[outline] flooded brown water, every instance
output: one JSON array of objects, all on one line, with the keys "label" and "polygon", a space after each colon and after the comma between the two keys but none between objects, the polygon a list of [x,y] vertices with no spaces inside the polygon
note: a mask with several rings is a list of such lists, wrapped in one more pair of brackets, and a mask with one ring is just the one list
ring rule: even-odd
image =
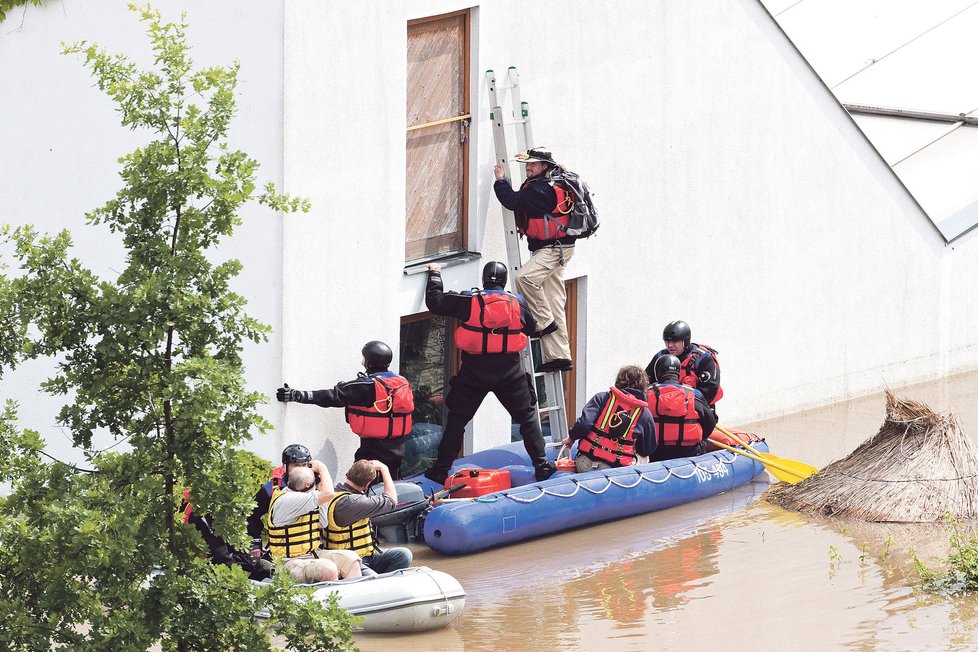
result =
[{"label": "flooded brown water", "polygon": [[[415,547],[416,562],[451,573],[468,593],[464,614],[452,627],[431,633],[395,636],[358,634],[357,643],[364,651],[445,650],[721,650],[978,650],[978,597],[952,598],[919,593],[907,550],[913,548],[925,559],[946,552],[947,535],[940,526],[876,525],[805,516],[770,505],[762,497],[769,484],[756,481],[736,491],[664,511],[464,557],[444,557],[424,547]],[[774,454],[821,466],[846,455],[878,430],[885,414],[882,394],[744,426],[766,438]],[[970,437],[978,442],[978,372],[897,390],[897,394],[923,401],[938,411],[953,410]]]}]

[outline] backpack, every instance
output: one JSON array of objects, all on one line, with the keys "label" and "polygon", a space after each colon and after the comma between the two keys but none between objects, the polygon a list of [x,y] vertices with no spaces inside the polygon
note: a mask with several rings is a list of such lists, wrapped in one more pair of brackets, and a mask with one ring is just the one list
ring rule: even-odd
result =
[{"label": "backpack", "polygon": [[564,170],[552,173],[551,183],[559,184],[567,192],[572,204],[569,210],[569,219],[566,234],[580,238],[587,238],[596,232],[600,225],[598,214],[587,183],[574,172]]}]

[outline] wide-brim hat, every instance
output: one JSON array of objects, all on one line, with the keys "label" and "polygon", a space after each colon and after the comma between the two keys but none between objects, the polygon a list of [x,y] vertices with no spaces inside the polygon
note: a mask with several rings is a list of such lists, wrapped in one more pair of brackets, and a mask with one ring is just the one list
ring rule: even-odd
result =
[{"label": "wide-brim hat", "polygon": [[544,147],[536,147],[529,150],[525,153],[520,153],[515,155],[514,158],[518,163],[541,162],[556,165],[556,161],[553,159],[551,151]]}]

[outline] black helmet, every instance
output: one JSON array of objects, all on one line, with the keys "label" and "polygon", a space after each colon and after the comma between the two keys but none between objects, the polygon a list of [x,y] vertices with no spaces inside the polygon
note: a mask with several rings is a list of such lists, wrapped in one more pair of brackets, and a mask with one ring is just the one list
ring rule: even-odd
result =
[{"label": "black helmet", "polygon": [[683,341],[685,345],[689,345],[691,338],[691,330],[687,323],[683,321],[673,321],[664,328],[662,340]]},{"label": "black helmet", "polygon": [[660,381],[668,374],[673,374],[678,378],[681,367],[681,363],[678,357],[668,354],[660,356],[657,360],[653,369],[656,383]]},{"label": "black helmet", "polygon": [[291,444],[284,449],[282,455],[282,463],[286,465],[291,464],[298,464],[310,462],[312,459],[310,452],[306,447],[300,444]]},{"label": "black helmet", "polygon": [[483,287],[487,287],[491,285],[503,288],[506,284],[508,276],[508,271],[506,266],[500,262],[496,261],[490,261],[484,267],[482,273],[482,279]]},{"label": "black helmet", "polygon": [[368,342],[364,345],[361,351],[364,359],[364,364],[367,369],[376,368],[381,368],[385,369],[391,364],[393,357],[391,348],[386,344],[377,340]]}]

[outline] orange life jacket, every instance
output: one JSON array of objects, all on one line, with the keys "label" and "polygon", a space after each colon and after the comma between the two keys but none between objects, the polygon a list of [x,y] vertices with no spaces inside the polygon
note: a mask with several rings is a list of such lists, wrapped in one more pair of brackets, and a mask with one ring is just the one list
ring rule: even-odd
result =
[{"label": "orange life jacket", "polygon": [[655,383],[648,390],[648,405],[657,426],[659,445],[693,446],[702,440],[703,434],[695,404],[695,389],[685,385],[664,384]]},{"label": "orange life jacket", "polygon": [[521,351],[529,341],[522,331],[521,308],[518,299],[512,294],[503,290],[482,290],[474,289],[472,293],[472,297],[469,318],[457,327],[454,334],[456,346],[463,351],[472,354],[512,353]]},{"label": "orange life jacket", "polygon": [[[696,388],[698,379],[696,370],[696,366],[700,358],[706,353],[710,353],[716,363],[718,372],[720,367],[718,357],[718,352],[710,346],[694,343],[692,343],[690,351],[685,357],[681,359],[681,365],[679,375],[679,381],[681,384]],[[722,387],[718,387],[717,392],[710,405],[714,404],[722,398],[723,394]]]},{"label": "orange life jacket", "polygon": [[183,514],[183,522],[188,523],[192,513],[192,505],[190,501],[190,493],[189,489],[185,489],[183,495],[183,499],[179,508],[179,512]]},{"label": "orange life jacket", "polygon": [[648,406],[647,402],[616,387],[611,387],[607,399],[590,431],[580,441],[579,452],[601,461],[617,466],[628,466],[635,462],[635,449],[634,430],[644,409]]},{"label": "orange life jacket", "polygon": [[[557,203],[553,212],[540,216],[531,216],[523,214],[517,215],[517,229],[520,234],[532,239],[546,241],[556,240],[566,236],[570,220],[570,214],[573,207],[573,200],[571,194],[558,183],[553,182],[549,183],[557,196]],[[521,190],[527,186],[533,179],[528,179],[521,185]]]},{"label": "orange life jacket", "polygon": [[413,426],[412,415],[414,408],[414,400],[412,390],[407,379],[391,372],[381,372],[368,375],[374,383],[375,391],[375,402],[369,406],[347,406],[346,411],[346,419],[354,433],[363,438],[399,438],[411,432]]}]

